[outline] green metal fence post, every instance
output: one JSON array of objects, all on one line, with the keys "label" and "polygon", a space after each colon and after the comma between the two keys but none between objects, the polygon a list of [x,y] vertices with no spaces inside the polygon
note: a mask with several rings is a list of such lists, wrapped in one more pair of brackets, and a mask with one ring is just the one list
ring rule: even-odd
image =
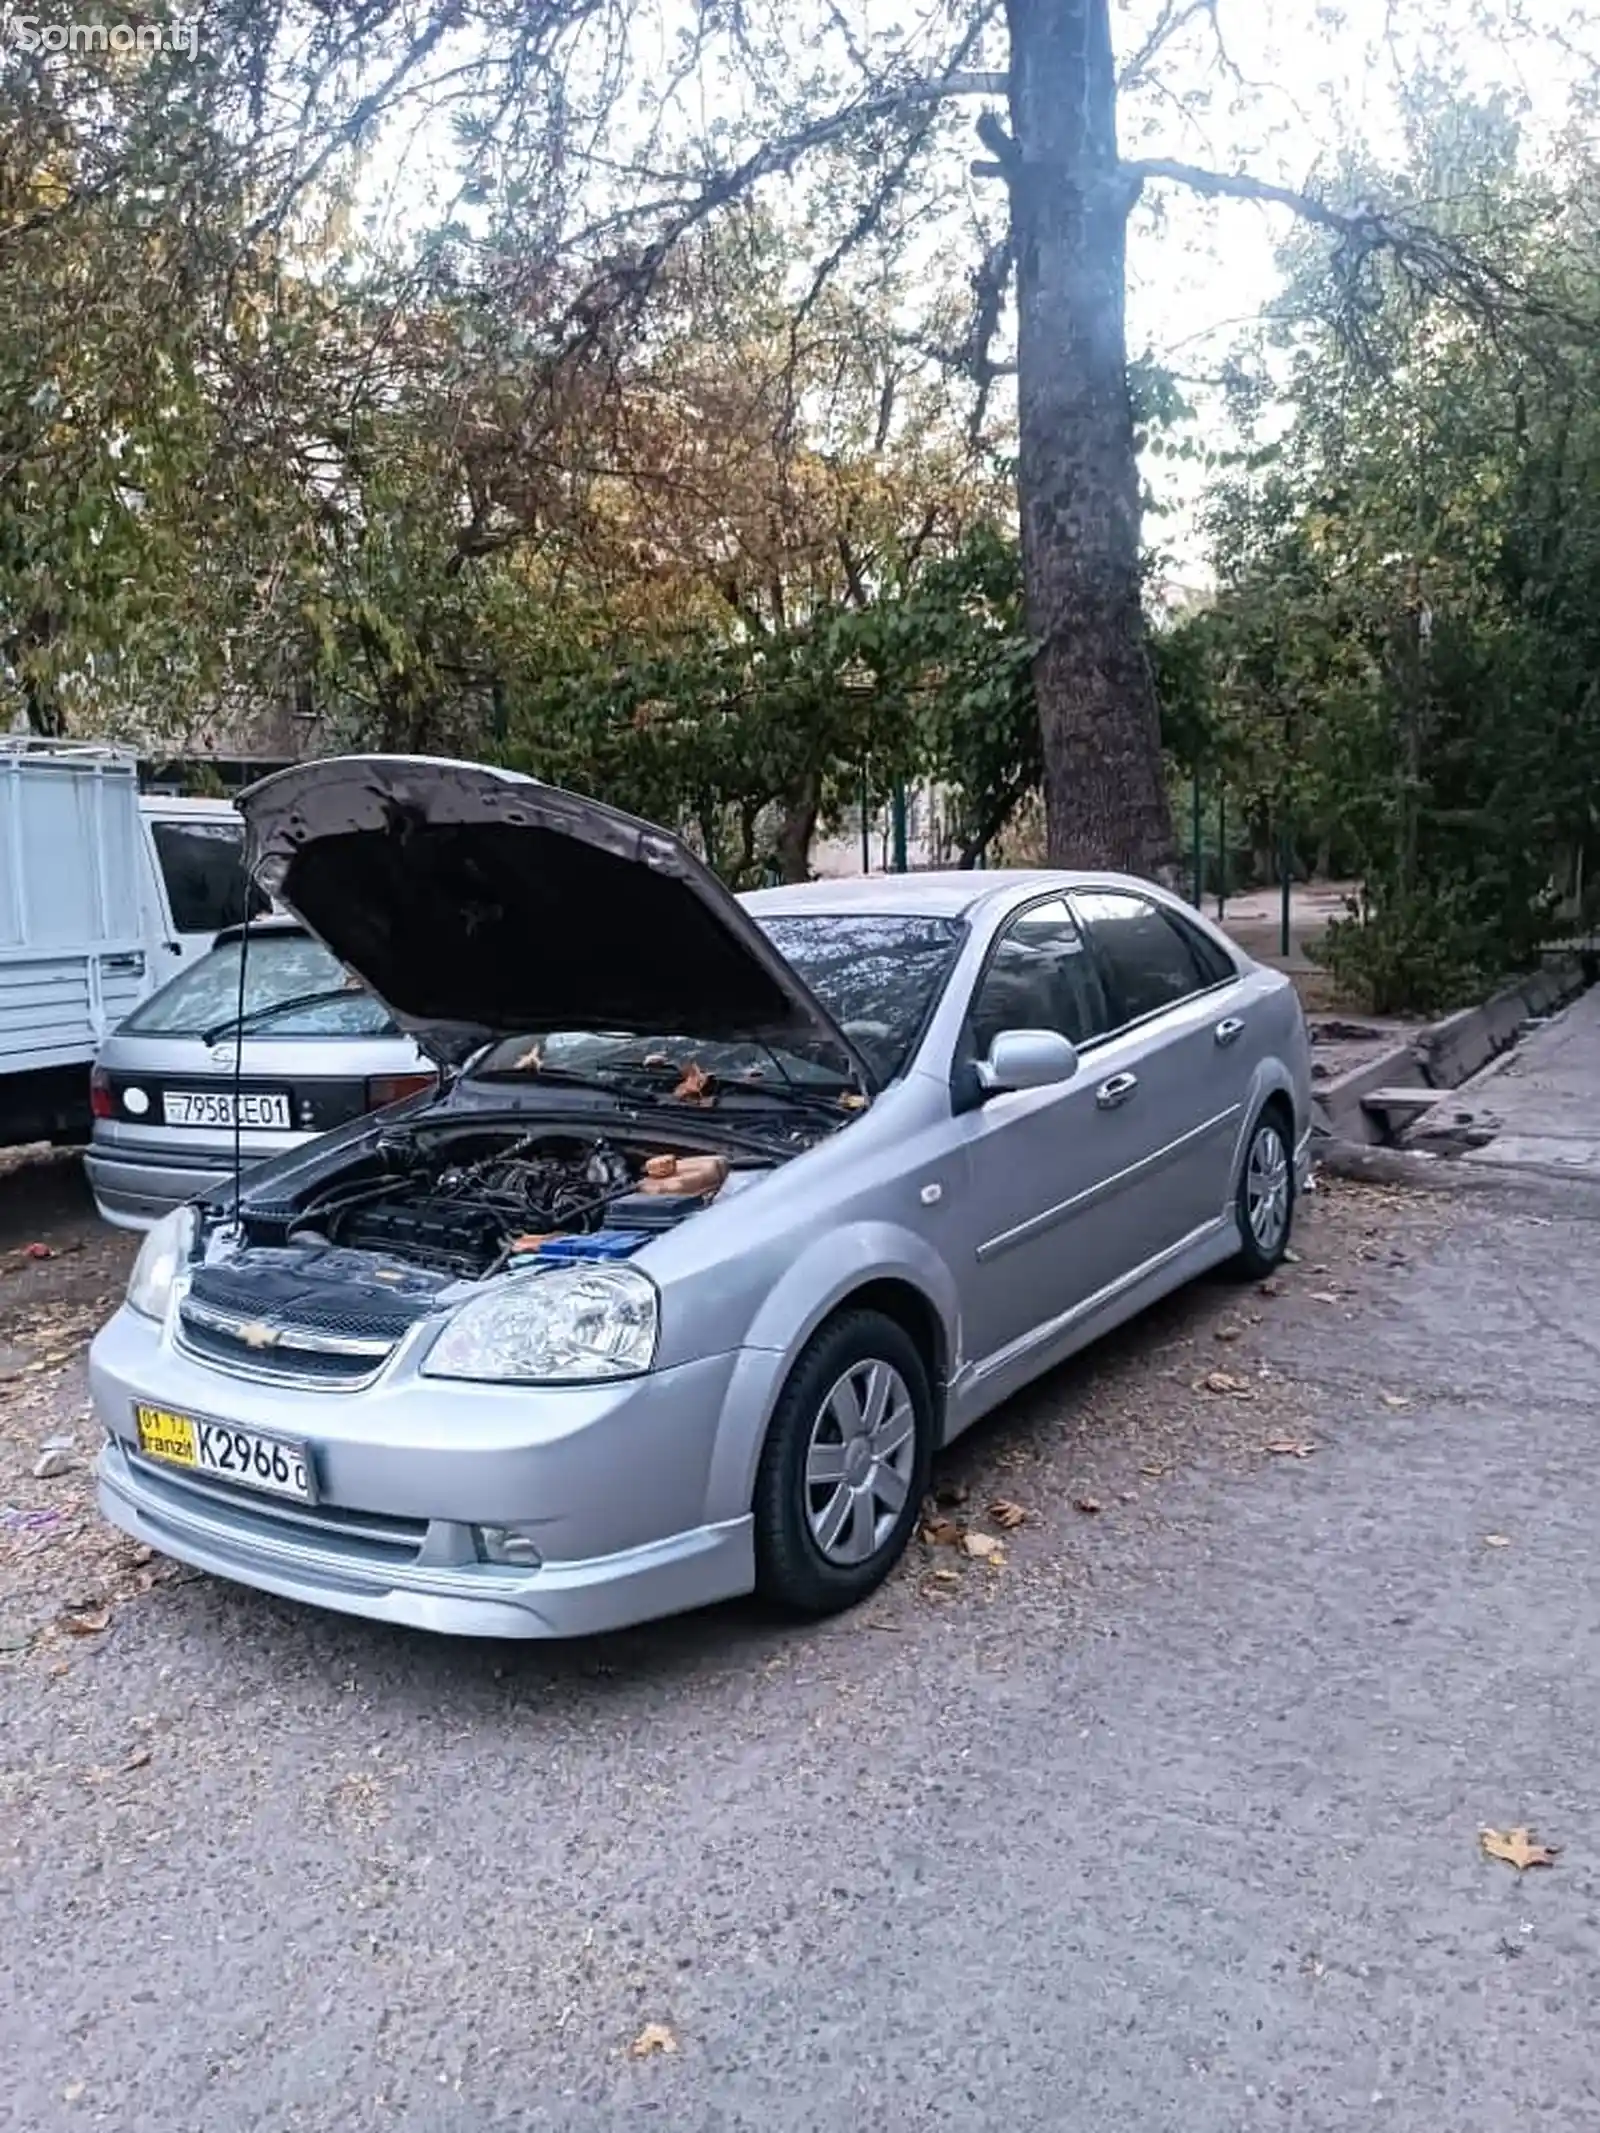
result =
[{"label": "green metal fence post", "polygon": [[862,871],[864,875],[871,872],[869,792],[869,780],[865,770],[862,775],[860,787],[860,808]]},{"label": "green metal fence post", "polygon": [[1192,795],[1192,852],[1193,902],[1197,910],[1203,906],[1203,831],[1201,770],[1197,759],[1193,774]]},{"label": "green metal fence post", "polygon": [[1291,941],[1292,861],[1292,849],[1286,820],[1280,829],[1280,848],[1279,853],[1281,896],[1280,923],[1280,952],[1286,961],[1289,956]]},{"label": "green metal fence post", "polygon": [[907,872],[907,798],[904,783],[896,780],[892,793],[892,832],[893,872],[902,873]]},{"label": "green metal fence post", "polygon": [[1228,874],[1227,855],[1226,804],[1225,787],[1219,787],[1218,804],[1218,868],[1217,917],[1219,924],[1224,917]]}]

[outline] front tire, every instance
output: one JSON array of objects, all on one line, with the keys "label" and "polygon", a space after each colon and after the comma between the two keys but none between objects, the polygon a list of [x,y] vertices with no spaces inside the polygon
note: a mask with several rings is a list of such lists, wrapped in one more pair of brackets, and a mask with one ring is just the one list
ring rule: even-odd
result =
[{"label": "front tire", "polygon": [[899,1324],[875,1310],[846,1311],[822,1326],[799,1356],[774,1411],[758,1471],[754,1500],[757,1592],[786,1613],[814,1618],[845,1610],[875,1590],[899,1559],[914,1529],[932,1463],[935,1407],[926,1367],[914,1342]]},{"label": "front tire", "polygon": [[1237,1189],[1236,1214],[1242,1247],[1235,1263],[1242,1278],[1259,1280],[1271,1275],[1282,1263],[1289,1248],[1296,1199],[1293,1159],[1283,1115],[1277,1105],[1270,1105],[1259,1114],[1248,1137]]}]

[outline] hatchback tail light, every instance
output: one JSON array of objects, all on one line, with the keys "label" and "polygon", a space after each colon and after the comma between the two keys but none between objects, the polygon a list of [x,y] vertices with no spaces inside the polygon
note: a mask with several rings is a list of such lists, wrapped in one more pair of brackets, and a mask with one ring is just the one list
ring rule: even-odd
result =
[{"label": "hatchback tail light", "polygon": [[366,1107],[369,1112],[384,1108],[435,1087],[437,1078],[434,1074],[422,1072],[368,1078],[366,1085]]},{"label": "hatchback tail light", "polygon": [[90,1106],[92,1116],[96,1119],[112,1119],[116,1113],[108,1074],[102,1069],[95,1066],[90,1075]]}]

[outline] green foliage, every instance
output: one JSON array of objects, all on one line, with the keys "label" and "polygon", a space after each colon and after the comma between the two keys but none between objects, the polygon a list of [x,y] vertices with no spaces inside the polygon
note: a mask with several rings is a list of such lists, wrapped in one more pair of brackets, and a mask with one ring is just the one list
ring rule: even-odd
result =
[{"label": "green foliage", "polygon": [[1230,811],[1269,843],[1285,821],[1299,849],[1364,879],[1362,907],[1329,933],[1327,959],[1378,1007],[1443,1005],[1529,959],[1562,919],[1562,901],[1600,822],[1600,343],[1584,321],[1600,316],[1600,186],[1594,164],[1573,152],[1559,172],[1522,176],[1505,114],[1443,102],[1421,111],[1409,183],[1419,192],[1451,185],[1456,218],[1490,223],[1534,306],[1518,323],[1466,316],[1388,279],[1372,295],[1358,345],[1306,242],[1296,246],[1292,304],[1320,315],[1288,336],[1294,421],[1270,464],[1217,486],[1210,519],[1223,584],[1213,607],[1179,625],[1159,648],[1175,752],[1227,786]]}]

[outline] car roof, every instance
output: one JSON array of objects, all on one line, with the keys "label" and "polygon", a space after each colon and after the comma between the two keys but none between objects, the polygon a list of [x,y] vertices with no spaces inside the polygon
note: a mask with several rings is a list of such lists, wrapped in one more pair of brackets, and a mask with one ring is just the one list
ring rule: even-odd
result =
[{"label": "car roof", "polygon": [[264,935],[278,935],[305,936],[307,930],[301,921],[289,914],[274,913],[250,920],[248,929],[241,923],[219,929],[213,938],[212,947],[226,946],[243,938],[247,929],[250,938],[254,940]]},{"label": "car roof", "polygon": [[989,901],[1014,902],[1027,895],[1116,884],[1146,894],[1152,885],[1127,876],[1101,871],[1019,868],[991,870],[932,870],[833,878],[746,892],[740,900],[754,917],[816,915],[852,912],[876,914],[920,913],[959,919]]}]

